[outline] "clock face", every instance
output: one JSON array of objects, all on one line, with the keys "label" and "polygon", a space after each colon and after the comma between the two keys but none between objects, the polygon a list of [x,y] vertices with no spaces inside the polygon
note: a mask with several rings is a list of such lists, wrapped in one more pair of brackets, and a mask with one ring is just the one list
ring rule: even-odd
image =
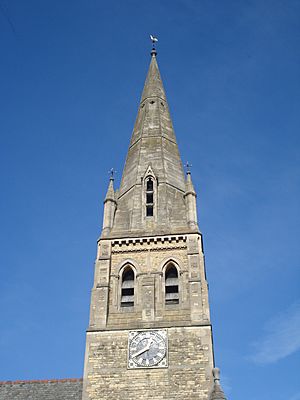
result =
[{"label": "clock face", "polygon": [[129,333],[129,347],[128,368],[136,368],[167,367],[167,332],[164,330],[156,330],[150,331],[133,331]]}]

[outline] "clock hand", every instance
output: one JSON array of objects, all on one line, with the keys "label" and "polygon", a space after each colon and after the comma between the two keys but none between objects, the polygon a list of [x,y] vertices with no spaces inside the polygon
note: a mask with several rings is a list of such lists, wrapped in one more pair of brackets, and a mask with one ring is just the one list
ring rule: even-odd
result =
[{"label": "clock hand", "polygon": [[131,356],[134,358],[140,355],[149,350],[153,341],[153,340],[151,337],[147,345],[148,346],[146,346],[140,350],[136,353]]},{"label": "clock hand", "polygon": [[148,350],[148,346],[147,346],[143,348],[136,353],[131,356],[134,358],[135,358]]},{"label": "clock hand", "polygon": [[147,345],[147,349],[149,350],[153,341],[153,338],[150,338],[149,343]]}]

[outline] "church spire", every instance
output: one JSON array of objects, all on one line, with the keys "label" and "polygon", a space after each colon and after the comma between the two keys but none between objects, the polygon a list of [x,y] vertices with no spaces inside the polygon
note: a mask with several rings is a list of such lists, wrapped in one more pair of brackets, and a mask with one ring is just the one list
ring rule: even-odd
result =
[{"label": "church spire", "polygon": [[[189,217],[185,198],[186,184],[181,160],[165,92],[156,57],[157,53],[154,46],[151,52],[151,59],[141,98],[121,181],[120,189],[116,200],[117,204],[114,222],[111,231],[111,236],[116,236],[126,232],[131,235],[139,234],[147,231],[148,234],[177,232],[184,232],[190,229]],[[153,185],[153,191],[147,190],[149,178]]]},{"label": "church spire", "polygon": [[[90,310],[90,322],[87,335],[83,390],[83,400],[111,400],[112,396],[118,400],[126,396],[131,400],[162,398],[166,400],[181,399],[225,400],[217,381],[213,382],[212,370],[214,365],[213,355],[212,332],[209,316],[208,287],[206,279],[201,233],[198,228],[196,214],[196,195],[189,172],[185,178],[165,93],[156,58],[156,51],[152,50],[150,65],[140,103],[128,151],[119,191],[114,191],[111,180],[105,203],[105,223],[98,243]],[[214,393],[211,399],[208,392]]]},{"label": "church spire", "polygon": [[153,97],[157,97],[166,102],[166,97],[163,85],[158,66],[156,56],[157,54],[155,49],[152,49],[151,54],[151,60],[147,76],[145,83],[144,88],[141,99],[141,104],[148,98]]}]

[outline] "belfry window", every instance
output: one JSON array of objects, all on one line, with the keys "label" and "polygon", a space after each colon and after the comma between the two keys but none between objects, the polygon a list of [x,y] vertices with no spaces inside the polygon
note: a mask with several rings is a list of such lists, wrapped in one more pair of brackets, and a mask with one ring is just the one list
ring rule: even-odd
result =
[{"label": "belfry window", "polygon": [[121,307],[133,307],[134,305],[134,273],[132,269],[133,268],[127,267],[123,272],[122,276],[121,293]]},{"label": "belfry window", "polygon": [[179,291],[178,276],[178,272],[176,267],[172,264],[170,264],[167,268],[165,274],[165,304],[179,304]]},{"label": "belfry window", "polygon": [[153,216],[154,198],[154,191],[153,180],[152,178],[148,178],[146,181],[146,215],[147,217],[151,217]]}]

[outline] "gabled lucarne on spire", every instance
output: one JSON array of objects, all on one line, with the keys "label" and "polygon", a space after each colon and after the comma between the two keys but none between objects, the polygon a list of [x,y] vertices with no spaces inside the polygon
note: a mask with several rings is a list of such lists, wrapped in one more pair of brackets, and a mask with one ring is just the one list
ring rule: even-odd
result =
[{"label": "gabled lucarne on spire", "polygon": [[[148,234],[163,234],[173,232],[183,233],[192,230],[197,230],[196,205],[186,194],[186,183],[181,160],[165,93],[156,58],[156,50],[152,50],[150,64],[141,98],[121,181],[120,189],[116,201],[116,208],[114,217],[110,231],[106,229],[105,234],[114,237],[125,234],[129,236]],[[146,173],[150,165],[153,174],[147,178]],[[153,185],[153,190],[148,190],[147,185]],[[191,214],[195,215],[191,222]]]}]

